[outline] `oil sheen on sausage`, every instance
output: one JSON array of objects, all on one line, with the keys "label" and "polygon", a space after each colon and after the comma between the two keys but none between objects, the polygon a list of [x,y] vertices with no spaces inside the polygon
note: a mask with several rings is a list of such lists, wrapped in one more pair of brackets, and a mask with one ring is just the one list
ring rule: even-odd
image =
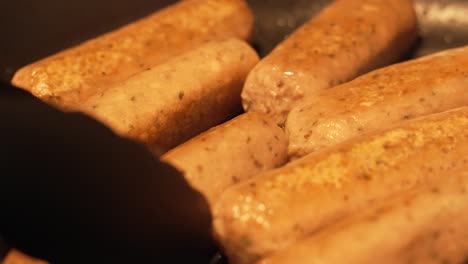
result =
[{"label": "oil sheen on sausage", "polygon": [[130,24],[114,31],[24,67],[17,72],[12,81],[14,85],[29,91],[36,96],[65,110],[75,107],[89,97],[103,91],[113,83],[122,81],[135,74],[205,42],[230,38],[250,39],[253,27],[253,16],[244,0],[183,0],[136,22]]},{"label": "oil sheen on sausage", "polygon": [[460,172],[448,172],[434,185],[402,193],[378,206],[364,210],[351,217],[345,219],[336,224],[327,227],[308,238],[258,263],[259,264],[317,264],[321,263],[334,264],[372,264],[376,262],[386,264],[430,264],[451,263],[456,264],[465,263],[468,256],[468,198],[468,170]]},{"label": "oil sheen on sausage", "polygon": [[170,151],[162,157],[162,160],[181,170],[188,182],[207,197],[210,204],[214,204],[225,189],[230,186],[248,179],[264,171],[279,167],[287,162],[287,138],[282,129],[278,127],[272,118],[265,114],[259,113],[247,113],[237,117],[230,121],[209,130]]},{"label": "oil sheen on sausage", "polygon": [[365,135],[292,162],[281,168],[261,174],[250,180],[230,188],[222,195],[214,211],[214,225],[216,234],[233,263],[251,263],[295,243],[320,229],[347,215],[365,208],[396,193],[445,176],[448,171],[457,170],[468,170],[468,165],[462,157],[468,157],[468,108],[464,107],[453,111],[436,114],[408,121],[390,129]]},{"label": "oil sheen on sausage", "polygon": [[291,111],[286,122],[286,130],[289,136],[290,143],[288,152],[291,157],[296,158],[338,143],[364,133],[390,126],[400,121],[463,106],[468,106],[468,46],[461,48],[445,51],[437,54],[391,66],[371,72],[352,81],[323,92],[318,96],[306,98]]},{"label": "oil sheen on sausage", "polygon": [[238,114],[241,110],[240,94],[246,75],[259,60],[258,55],[247,43],[236,39],[217,42],[211,42],[171,59],[148,70],[133,76],[127,80],[92,97],[81,106],[79,109],[107,125],[118,134],[138,140],[150,146],[155,145],[167,150],[212,127],[221,123]]},{"label": "oil sheen on sausage", "polygon": [[337,0],[330,5],[291,35],[258,64],[249,75],[243,90],[243,105],[246,111],[264,112],[272,115],[279,124],[283,124],[287,114],[296,102],[300,101],[303,97],[315,94],[320,91],[350,80],[361,74],[378,67],[397,61],[412,44],[417,35],[417,23],[412,1],[408,0]]}]

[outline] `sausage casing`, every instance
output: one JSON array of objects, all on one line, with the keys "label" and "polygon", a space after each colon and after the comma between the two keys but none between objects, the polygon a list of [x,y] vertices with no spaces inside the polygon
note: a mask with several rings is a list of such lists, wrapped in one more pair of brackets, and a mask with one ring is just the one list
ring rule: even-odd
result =
[{"label": "sausage casing", "polygon": [[365,208],[378,201],[418,185],[444,176],[447,171],[468,169],[468,164],[463,157],[468,157],[468,106],[456,110],[432,115],[406,122],[388,130],[372,133],[307,156],[292,162],[283,167],[261,174],[250,180],[230,188],[222,195],[214,211],[214,224],[217,237],[223,245],[229,257],[236,263],[250,263],[267,256],[296,242],[323,227],[347,215]]},{"label": "sausage casing", "polygon": [[313,95],[322,90],[350,80],[363,73],[398,60],[407,49],[411,46],[417,35],[416,17],[411,0],[336,0],[315,17],[301,27],[280,44],[265,58],[259,63],[249,75],[242,93],[243,105],[246,111],[264,112],[272,115],[279,124],[283,124],[289,111],[294,104],[306,96]]},{"label": "sausage casing", "polygon": [[468,105],[468,45],[466,47],[450,50],[422,58],[394,65],[371,72],[352,81],[328,90],[324,91],[319,95],[305,99],[294,108],[287,117],[286,128],[290,143],[288,150],[290,156],[296,158],[374,130],[386,128],[400,121]]},{"label": "sausage casing", "polygon": [[258,61],[258,55],[247,43],[236,39],[222,41],[211,42],[175,57],[146,71],[133,76],[127,80],[94,96],[81,105],[79,109],[107,125],[117,133],[123,136],[129,137],[151,146],[155,145],[167,150],[206,130],[227,120],[241,111],[240,94],[246,75]]},{"label": "sausage casing", "polygon": [[259,264],[298,264],[307,263],[314,264],[323,263],[374,264],[378,258],[378,263],[393,264],[413,263],[418,264],[463,263],[468,258],[468,233],[468,171],[449,172],[436,182],[437,184],[408,191],[390,199],[379,205],[362,211],[333,225],[327,227],[308,238],[258,263]]},{"label": "sausage casing", "polygon": [[24,67],[17,71],[12,81],[14,85],[27,90],[36,96],[65,110],[72,109],[92,95],[98,94],[114,83],[122,81],[135,74],[205,42],[230,38],[249,39],[253,28],[253,16],[244,0],[183,0],[136,22],[130,24],[119,29]]},{"label": "sausage casing", "polygon": [[208,201],[212,204],[216,202],[220,195],[227,187],[246,180],[264,171],[281,166],[287,161],[287,138],[282,129],[277,126],[273,119],[265,114],[257,113],[245,113],[194,138],[163,155],[162,159],[182,171],[188,182],[207,197]]}]

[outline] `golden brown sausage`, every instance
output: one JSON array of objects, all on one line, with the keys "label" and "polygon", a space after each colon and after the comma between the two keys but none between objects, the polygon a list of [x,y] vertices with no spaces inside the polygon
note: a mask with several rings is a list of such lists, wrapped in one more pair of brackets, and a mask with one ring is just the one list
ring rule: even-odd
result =
[{"label": "golden brown sausage", "polygon": [[118,134],[138,140],[148,145],[157,145],[167,150],[212,127],[219,124],[241,111],[240,94],[243,83],[247,74],[258,61],[258,57],[254,50],[245,42],[235,39],[216,42],[211,42],[175,57],[144,72],[133,76],[127,80],[89,99],[79,109],[92,116],[110,127]]},{"label": "golden brown sausage", "polygon": [[246,113],[222,125],[215,127],[168,152],[162,159],[180,170],[191,185],[207,197],[210,204],[214,204],[225,189],[232,185],[246,180],[264,171],[281,166],[287,161],[287,139],[282,129],[277,126],[273,119],[265,114],[257,113]]},{"label": "golden brown sausage", "polygon": [[445,176],[451,170],[468,170],[468,107],[459,109],[412,120],[385,131],[369,134],[314,154],[309,155],[290,163],[284,167],[261,174],[250,180],[230,188],[222,195],[214,211],[214,225],[217,236],[233,263],[250,263],[284,248],[308,236],[319,229],[341,218],[397,193]]},{"label": "golden brown sausage", "polygon": [[320,263],[335,264],[372,264],[377,262],[384,264],[421,264],[462,263],[468,256],[468,195],[468,171],[447,172],[436,184],[408,191],[390,199],[374,207],[367,209],[327,227],[310,237],[291,246],[258,263],[259,264],[316,264]]},{"label": "golden brown sausage", "polygon": [[350,80],[363,73],[398,60],[407,49],[411,46],[417,35],[416,17],[411,0],[337,0],[300,28],[273,50],[273,52],[261,61],[248,76],[242,95],[244,108],[248,111],[264,112],[272,115],[279,124],[283,124],[292,106],[306,96],[313,95],[322,90]]},{"label": "golden brown sausage", "polygon": [[184,0],[159,11],[145,18],[114,31],[29,65],[19,70],[12,79],[13,84],[29,91],[36,96],[63,109],[75,108],[79,104],[92,95],[102,92],[111,84],[122,81],[136,73],[162,62],[171,57],[208,41],[232,38],[249,39],[251,35],[253,26],[253,16],[244,0]]},{"label": "golden brown sausage", "polygon": [[309,97],[295,107],[288,116],[286,127],[290,144],[288,150],[290,156],[296,158],[371,131],[388,127],[400,121],[468,105],[468,46],[446,51],[427,57],[394,65],[374,71],[352,81],[323,92],[317,96]]}]

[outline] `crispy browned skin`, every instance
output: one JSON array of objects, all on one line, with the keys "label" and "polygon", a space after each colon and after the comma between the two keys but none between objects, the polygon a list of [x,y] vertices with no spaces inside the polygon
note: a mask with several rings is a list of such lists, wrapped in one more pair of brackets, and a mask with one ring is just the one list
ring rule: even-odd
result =
[{"label": "crispy browned skin", "polygon": [[189,183],[207,197],[210,204],[214,204],[225,189],[232,185],[246,180],[260,173],[283,165],[287,160],[287,139],[282,129],[278,127],[272,118],[264,114],[258,113],[246,113],[222,125],[215,127],[168,152],[162,159],[182,171]]},{"label": "crispy browned skin", "polygon": [[253,111],[269,113],[276,119],[279,124],[283,124],[292,106],[306,96],[313,95],[322,90],[350,80],[362,73],[398,60],[407,49],[411,46],[417,35],[416,17],[411,0],[337,0],[300,28],[277,47],[257,65],[247,79],[242,95],[244,108],[248,111]]},{"label": "crispy browned skin", "polygon": [[468,105],[468,47],[454,49],[423,58],[391,66],[371,72],[350,82],[325,91],[319,95],[305,99],[290,112],[286,124],[286,130],[289,136],[289,156],[296,158],[371,131],[388,127],[400,121]]},{"label": "crispy browned skin", "polygon": [[358,213],[354,216],[343,220],[338,223],[325,228],[316,234],[258,263],[259,264],[317,264],[321,263],[334,264],[373,264],[377,262],[387,264],[461,264],[468,256],[468,171],[461,172],[450,172],[445,175],[435,185],[406,192],[377,206]]},{"label": "crispy browned skin", "polygon": [[103,91],[113,83],[122,81],[136,73],[153,66],[171,57],[208,41],[232,38],[249,39],[253,29],[253,16],[244,0],[184,0],[129,25],[29,65],[19,70],[13,78],[12,83],[17,86],[29,91],[36,96],[63,109],[73,108],[89,97]]},{"label": "crispy browned skin", "polygon": [[2,264],[47,264],[47,262],[40,260],[32,258],[17,250],[11,250],[3,261]]},{"label": "crispy browned skin", "polygon": [[468,170],[468,107],[454,111],[431,115],[424,118],[412,120],[386,131],[366,135],[317,153],[309,155],[290,163],[284,167],[261,174],[250,180],[230,188],[222,195],[214,211],[214,225],[216,234],[233,263],[249,263],[271,254],[292,244],[342,217],[367,207],[375,202],[399,192],[444,176],[449,170]]},{"label": "crispy browned skin", "polygon": [[210,128],[223,122],[241,111],[240,94],[243,83],[247,74],[258,61],[258,56],[248,44],[240,40],[232,39],[223,41],[208,43],[188,52],[173,58],[146,71],[133,76],[127,80],[89,99],[81,106],[80,110],[94,117],[108,126],[118,134],[138,140],[150,146],[157,145],[167,150]]}]

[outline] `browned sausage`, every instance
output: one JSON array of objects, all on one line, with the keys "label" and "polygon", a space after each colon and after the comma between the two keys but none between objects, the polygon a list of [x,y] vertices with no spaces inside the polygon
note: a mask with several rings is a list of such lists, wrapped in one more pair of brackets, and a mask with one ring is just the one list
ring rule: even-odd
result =
[{"label": "browned sausage", "polygon": [[264,114],[258,113],[246,113],[222,125],[215,127],[168,152],[162,159],[182,171],[189,183],[206,196],[211,204],[215,203],[221,194],[227,187],[246,180],[264,171],[281,166],[287,161],[287,139],[282,129],[278,127],[272,118]]},{"label": "browned sausage", "polygon": [[251,263],[295,243],[323,227],[349,214],[366,208],[370,205],[397,193],[445,176],[452,170],[468,171],[468,106],[453,111],[436,114],[409,121],[385,131],[369,134],[314,154],[309,155],[290,163],[284,167],[261,174],[250,180],[230,188],[222,195],[214,210],[214,223],[216,234],[233,263]]},{"label": "browned sausage", "polygon": [[350,82],[325,91],[319,95],[305,99],[290,112],[286,124],[286,130],[289,136],[289,156],[296,158],[374,130],[388,127],[400,121],[468,105],[468,46],[446,51],[427,57],[394,65],[371,72]]},{"label": "browned sausage", "polygon": [[219,124],[240,112],[241,108],[240,97],[241,88],[247,74],[258,61],[258,57],[254,50],[245,42],[235,39],[209,43],[175,57],[144,72],[133,76],[127,80],[89,99],[79,109],[94,117],[110,127],[118,134],[138,140],[148,145],[157,145],[167,150],[212,127]]},{"label": "browned sausage", "polygon": [[287,114],[296,102],[300,101],[305,96],[313,95],[322,90],[350,80],[363,73],[398,60],[407,49],[411,46],[417,35],[416,17],[411,0],[336,0],[318,15],[305,24],[272,51],[273,52],[261,61],[249,75],[242,94],[244,108],[248,111],[253,111],[269,113],[276,119],[279,124],[283,124]]},{"label": "browned sausage", "polygon": [[111,84],[122,81],[135,74],[182,52],[209,41],[231,38],[249,39],[251,35],[253,26],[253,16],[244,0],[183,0],[136,22],[72,48],[66,50],[20,69],[15,75],[12,81],[13,84],[29,91],[36,96],[63,109],[75,108],[78,104],[94,94],[98,94],[108,88]]},{"label": "browned sausage", "polygon": [[344,219],[338,223],[327,227],[308,238],[258,263],[259,264],[316,264],[320,263],[335,264],[341,263],[352,264],[372,264],[377,262],[384,264],[421,264],[464,263],[468,256],[468,195],[468,171],[448,172],[434,185],[405,192],[375,207],[362,211],[351,217]]}]

